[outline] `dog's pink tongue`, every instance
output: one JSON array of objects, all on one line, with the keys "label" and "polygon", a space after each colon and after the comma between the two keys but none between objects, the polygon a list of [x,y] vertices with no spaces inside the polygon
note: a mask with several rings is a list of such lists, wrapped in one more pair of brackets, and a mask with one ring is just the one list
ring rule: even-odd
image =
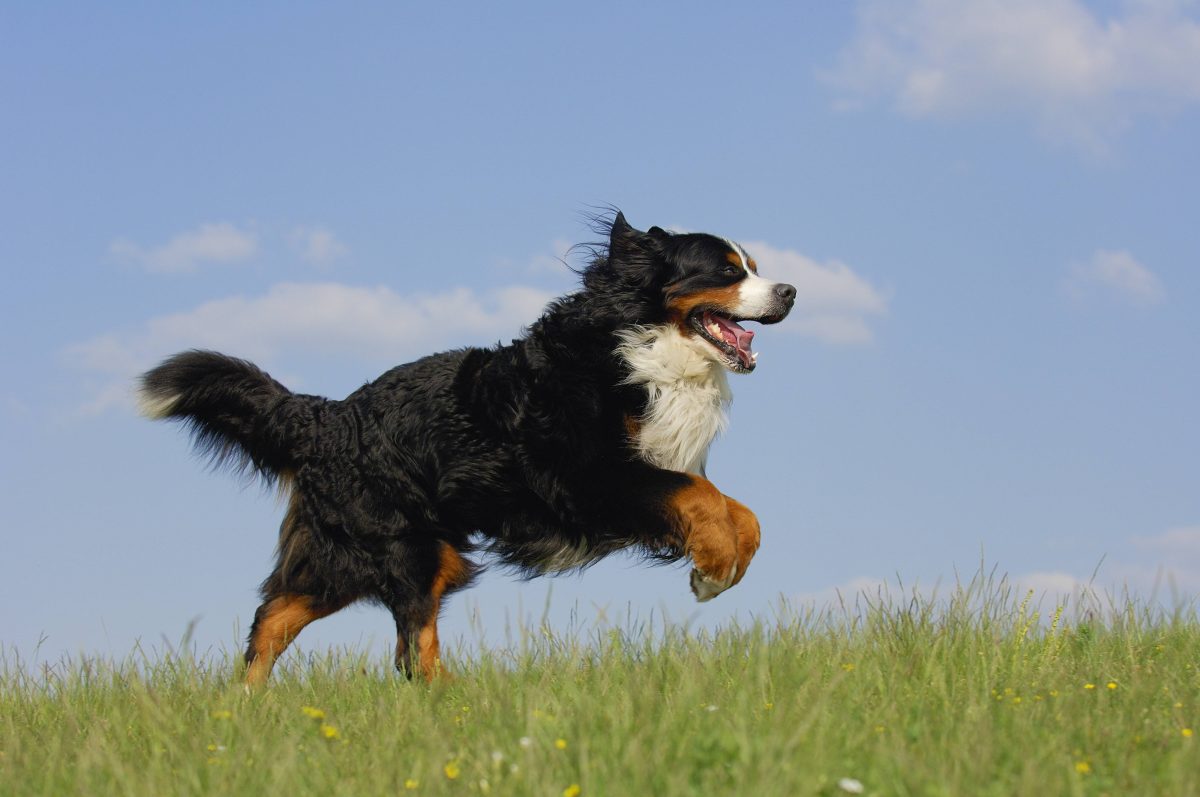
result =
[{"label": "dog's pink tongue", "polygon": [[739,359],[748,367],[752,362],[751,348],[754,335],[753,331],[746,330],[733,320],[714,315],[714,319],[720,327],[724,338],[728,344],[735,346]]}]

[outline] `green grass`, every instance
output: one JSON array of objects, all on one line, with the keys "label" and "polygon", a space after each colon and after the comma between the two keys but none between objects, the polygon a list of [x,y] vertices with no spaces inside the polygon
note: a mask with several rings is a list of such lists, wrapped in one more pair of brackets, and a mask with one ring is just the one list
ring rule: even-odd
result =
[{"label": "green grass", "polygon": [[489,651],[449,663],[457,677],[431,686],[401,681],[384,662],[345,652],[313,657],[284,657],[269,689],[244,694],[231,661],[172,656],[118,663],[73,660],[32,673],[10,656],[0,668],[0,794],[396,794],[572,795],[695,795],[837,795],[842,777],[860,781],[867,795],[1195,795],[1200,789],[1200,695],[1200,628],[1194,611],[1161,612],[1127,602],[1098,612],[1079,606],[1038,616],[1026,598],[979,579],[942,600],[911,597],[819,612],[782,609],[772,621],[695,635],[677,627],[655,634],[608,629],[581,639],[534,630],[510,651]]}]

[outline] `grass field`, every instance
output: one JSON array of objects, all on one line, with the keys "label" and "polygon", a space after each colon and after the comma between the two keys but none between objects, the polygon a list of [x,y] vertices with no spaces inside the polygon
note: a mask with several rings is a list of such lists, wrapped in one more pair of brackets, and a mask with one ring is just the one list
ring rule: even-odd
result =
[{"label": "grass field", "polygon": [[9,653],[0,671],[0,793],[67,795],[281,794],[653,795],[1100,795],[1200,795],[1200,629],[1194,609],[1164,613],[1127,602],[1095,612],[1081,606],[1032,608],[1035,603],[983,578],[943,598],[877,599],[818,612],[782,609],[768,622],[706,634],[630,629],[563,637],[534,629],[511,650],[486,652],[447,662],[456,678],[431,685],[401,681],[386,663],[345,652],[316,657],[284,657],[269,689],[247,695],[236,679],[235,662],[174,655],[116,663],[73,661],[30,672]]}]

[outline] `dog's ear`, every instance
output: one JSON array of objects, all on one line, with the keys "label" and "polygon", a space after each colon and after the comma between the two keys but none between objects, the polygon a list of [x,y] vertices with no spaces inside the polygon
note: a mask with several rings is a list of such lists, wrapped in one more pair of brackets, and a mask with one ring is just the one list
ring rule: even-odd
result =
[{"label": "dog's ear", "polygon": [[601,274],[614,276],[623,286],[641,291],[652,290],[662,285],[669,270],[664,247],[666,240],[661,229],[655,228],[651,231],[641,232],[630,225],[621,211],[614,209],[615,213],[608,225],[609,240],[605,257],[600,261],[602,268],[596,272],[598,279]]},{"label": "dog's ear", "polygon": [[629,224],[621,211],[617,211],[610,228],[610,248],[616,248],[624,246],[636,240],[641,234]]},{"label": "dog's ear", "polygon": [[618,211],[612,221],[608,251],[608,261],[610,266],[620,277],[623,282],[641,287],[648,287],[661,281],[665,266],[662,245],[663,240],[658,233],[640,231],[629,225],[622,212]]},{"label": "dog's ear", "polygon": [[653,255],[659,253],[661,243],[671,236],[659,227],[652,227],[648,232],[642,232],[636,229],[629,224],[621,211],[618,211],[611,224],[609,247],[610,255],[618,257],[622,256]]}]

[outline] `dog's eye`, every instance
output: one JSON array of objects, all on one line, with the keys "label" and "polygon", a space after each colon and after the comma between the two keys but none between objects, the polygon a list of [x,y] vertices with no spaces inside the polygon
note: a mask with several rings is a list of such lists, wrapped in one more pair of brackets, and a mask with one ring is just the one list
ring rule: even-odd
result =
[{"label": "dog's eye", "polygon": [[723,274],[727,276],[736,276],[741,273],[741,269],[733,265],[729,265],[724,268]]}]

